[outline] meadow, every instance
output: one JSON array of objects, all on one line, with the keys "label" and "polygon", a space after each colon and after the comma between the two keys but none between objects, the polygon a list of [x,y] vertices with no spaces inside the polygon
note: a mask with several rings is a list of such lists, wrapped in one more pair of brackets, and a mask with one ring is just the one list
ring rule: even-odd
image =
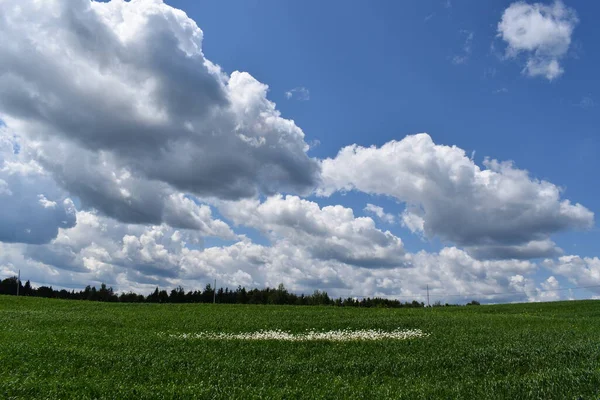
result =
[{"label": "meadow", "polygon": [[[187,399],[191,398],[224,399],[304,398],[311,399],[433,399],[600,399],[600,301],[589,301],[406,309],[323,307],[199,304],[130,304],[0,296],[0,399],[98,399]],[[356,332],[361,330],[388,333],[389,337],[377,340],[326,340],[323,335],[332,331]],[[310,338],[305,340],[284,340],[275,338],[247,339],[248,334],[267,331],[283,332],[284,337]],[[389,332],[423,332],[423,335],[392,338]]]}]

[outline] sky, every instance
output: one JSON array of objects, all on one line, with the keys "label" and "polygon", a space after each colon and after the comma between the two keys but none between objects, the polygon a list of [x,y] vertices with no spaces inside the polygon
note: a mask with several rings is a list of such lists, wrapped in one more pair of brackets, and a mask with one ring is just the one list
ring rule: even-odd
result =
[{"label": "sky", "polygon": [[600,260],[596,245],[600,236],[595,215],[600,208],[596,174],[599,169],[600,83],[596,76],[600,57],[594,50],[600,28],[591,20],[600,10],[600,3],[583,1],[473,2],[450,0],[407,2],[330,1],[326,2],[140,0],[99,2],[86,0],[0,1],[0,278],[20,274],[34,284],[76,289],[104,282],[118,291],[151,292],[155,287],[199,289],[216,279],[219,286],[274,287],[281,283],[298,294],[321,290],[342,297],[376,296],[423,301],[429,289],[431,301],[458,303],[475,299],[485,302],[544,301],[600,297]]}]

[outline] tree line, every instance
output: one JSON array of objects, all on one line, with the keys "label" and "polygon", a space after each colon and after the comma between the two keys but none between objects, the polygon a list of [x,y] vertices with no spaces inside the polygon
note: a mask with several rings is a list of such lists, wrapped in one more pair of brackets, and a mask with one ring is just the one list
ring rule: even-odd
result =
[{"label": "tree line", "polygon": [[170,291],[162,290],[157,287],[152,293],[145,295],[132,292],[118,294],[104,283],[98,288],[89,285],[80,291],[60,289],[54,289],[50,286],[33,287],[28,279],[25,284],[18,282],[17,277],[10,277],[0,281],[0,294],[11,295],[17,295],[17,282],[19,286],[19,295],[26,296],[78,300],[132,303],[209,303],[236,304],[318,305],[325,305],[349,307],[384,307],[389,308],[412,307],[424,307],[425,303],[414,300],[410,302],[402,302],[398,300],[375,297],[367,297],[359,300],[351,297],[345,298],[332,298],[324,291],[315,290],[311,295],[290,293],[281,283],[277,288],[252,289],[248,290],[240,285],[236,289],[222,288],[215,289],[209,284],[202,290],[186,291],[180,286]]}]

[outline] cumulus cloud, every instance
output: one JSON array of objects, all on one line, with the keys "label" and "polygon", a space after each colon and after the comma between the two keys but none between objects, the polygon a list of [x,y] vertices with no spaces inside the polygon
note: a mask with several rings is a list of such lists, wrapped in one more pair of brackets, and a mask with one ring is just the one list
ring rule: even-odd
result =
[{"label": "cumulus cloud", "polygon": [[291,99],[295,99],[301,101],[308,101],[310,98],[310,93],[308,89],[304,87],[297,87],[285,92],[285,95],[288,100]]},{"label": "cumulus cloud", "polygon": [[[540,301],[551,301],[560,299],[561,291],[559,290],[559,282],[552,276],[546,280],[541,282],[537,287],[534,279],[520,274],[517,274],[509,277],[508,289],[510,289],[509,296],[505,298],[505,301],[521,301],[526,300],[531,302]],[[514,296],[522,296],[517,300],[510,300],[511,295]]]},{"label": "cumulus cloud", "polygon": [[556,301],[561,299],[560,290],[560,285],[558,281],[554,276],[550,276],[550,277],[540,284],[539,295],[539,301]]},{"label": "cumulus cloud", "polygon": [[554,273],[565,277],[573,284],[577,286],[598,286],[588,289],[596,293],[600,293],[600,259],[597,257],[582,257],[575,255],[566,255],[554,260],[549,259],[544,261],[544,266]]},{"label": "cumulus cloud", "polygon": [[341,149],[337,156],[322,161],[322,184],[317,194],[327,196],[336,191],[358,190],[368,193],[392,196],[407,205],[402,217],[404,225],[429,237],[436,236],[464,247],[480,258],[512,258],[551,257],[561,252],[549,240],[550,234],[569,229],[585,229],[593,226],[594,214],[583,206],[561,198],[561,189],[549,182],[531,178],[527,171],[517,169],[512,163],[486,159],[482,168],[476,164],[459,148],[435,144],[427,133],[404,137],[401,141],[391,141],[378,148],[353,145]]},{"label": "cumulus cloud", "polygon": [[464,302],[476,298],[482,301],[530,301],[537,300],[538,293],[535,286],[521,291],[510,285],[514,279],[523,279],[530,285],[533,281],[531,275],[536,269],[536,265],[528,261],[512,260],[504,261],[488,260],[478,261],[462,250],[452,247],[443,249],[438,253],[421,252],[406,255],[406,265],[389,268],[365,268],[331,259],[316,258],[306,247],[286,241],[279,241],[270,247],[262,246],[247,241],[228,246],[207,249],[186,267],[186,278],[191,279],[195,278],[194,271],[200,271],[200,276],[206,276],[207,264],[218,270],[235,271],[248,282],[264,286],[275,286],[280,283],[295,291],[310,291],[316,288],[326,290],[333,296],[377,296],[426,301],[426,287],[429,286],[431,301],[454,302]]},{"label": "cumulus cloud", "polygon": [[31,139],[36,160],[70,193],[79,197],[83,204],[126,222],[158,224],[178,213],[170,211],[173,193],[188,192],[201,196],[234,199],[281,191],[304,193],[313,187],[318,176],[318,163],[307,156],[303,132],[293,121],[282,118],[272,102],[266,98],[267,87],[245,72],[234,71],[230,76],[204,57],[202,50],[203,33],[186,14],[159,1],[142,0],[101,2],[77,1],[29,1],[0,3],[0,59],[0,117],[10,128]]},{"label": "cumulus cloud", "polygon": [[[22,245],[17,249],[24,259],[18,260],[27,272],[34,275],[40,270],[39,266],[43,266],[42,271],[53,270],[57,276],[80,276],[76,281],[104,282],[119,285],[125,285],[125,289],[136,285],[170,285],[170,280],[184,277],[186,264],[197,263],[200,257],[204,234],[197,230],[176,229],[165,224],[148,226],[136,224],[125,224],[93,212],[80,211],[76,213],[78,222],[76,226],[66,229],[61,228],[56,238],[46,245]],[[63,284],[53,279],[49,283]],[[0,264],[8,261],[0,259]],[[213,268],[211,276],[216,276]],[[228,271],[219,271],[224,275]],[[10,255],[9,247],[5,247]],[[72,281],[68,277],[65,282]],[[218,219],[212,223],[218,224]]]},{"label": "cumulus cloud", "polygon": [[466,252],[455,247],[445,247],[437,253],[430,253],[423,251],[411,255],[411,262],[414,267],[411,271],[412,275],[402,277],[402,286],[406,286],[403,293],[422,294],[425,284],[429,286],[431,295],[448,301],[465,300],[475,297],[497,301],[528,300],[527,291],[519,290],[515,297],[515,290],[511,285],[511,281],[520,277],[528,276],[536,270],[536,265],[530,261],[522,260],[477,260]]},{"label": "cumulus cloud", "polygon": [[395,222],[395,218],[394,215],[385,212],[383,208],[370,203],[367,203],[367,204],[364,209],[364,211],[375,215],[380,219],[385,222],[391,224]]},{"label": "cumulus cloud", "polygon": [[[70,187],[64,177],[71,177],[74,183],[81,172],[80,168],[64,171],[65,174],[49,174],[43,167],[36,155],[31,155],[38,150],[25,139],[10,134],[4,127],[0,136],[0,201],[4,202],[0,215],[5,235],[0,235],[0,241],[32,243],[45,243],[56,237],[59,227],[65,228],[75,226],[76,212],[73,202],[57,184],[53,178],[62,179],[63,187]],[[106,164],[94,171],[87,171],[95,179],[81,182],[80,186],[89,190],[88,194],[90,198],[86,203],[92,207],[118,219],[134,223],[150,223],[159,224],[163,222],[175,228],[196,230],[200,235],[217,237],[235,240],[236,236],[225,222],[213,218],[209,205],[199,203],[195,198],[172,190],[167,186],[132,179],[130,174],[112,170]]]},{"label": "cumulus cloud", "polygon": [[202,248],[203,237],[198,231],[176,229],[166,225],[144,226],[137,224],[125,224],[93,212],[81,211],[77,213],[77,226],[60,229],[56,239],[45,245],[0,243],[0,270],[9,275],[20,268],[25,279],[30,279],[36,284],[48,284],[60,287],[80,287],[84,284],[107,283],[119,291],[133,290],[148,293],[157,286],[168,289],[181,285],[187,289],[200,288],[215,278],[222,286],[274,287],[282,282],[288,289],[298,292],[309,292],[315,289],[327,290],[332,296],[378,296],[425,301],[425,286],[429,286],[431,301],[463,302],[475,299],[482,301],[532,301],[554,299],[544,289],[554,288],[558,283],[547,281],[537,287],[532,276],[537,270],[536,264],[526,260],[478,260],[465,251],[454,247],[444,248],[437,253],[406,253],[399,239],[388,233],[376,229],[371,218],[355,218],[350,210],[340,206],[326,207],[292,196],[274,196],[261,203],[251,200],[222,203],[219,209],[234,220],[261,230],[273,242],[268,246],[257,244],[244,237],[230,245]]},{"label": "cumulus cloud", "polygon": [[[324,290],[335,296],[372,296],[399,297],[405,300],[425,300],[425,286],[429,285],[432,301],[461,302],[471,300],[475,294],[478,300],[502,301],[531,300],[536,293],[529,277],[536,269],[536,265],[528,261],[510,260],[477,260],[464,251],[454,247],[444,248],[438,253],[421,252],[413,254],[401,252],[402,264],[383,268],[364,267],[340,257],[324,257],[314,246],[315,239],[305,238],[314,230],[306,227],[298,239],[286,238],[285,216],[299,207],[291,199],[289,204],[280,204],[286,199],[277,199],[279,210],[273,213],[265,210],[258,212],[259,216],[270,215],[269,223],[278,238],[271,246],[258,245],[246,238],[230,245],[205,248],[190,248],[190,244],[200,244],[202,239],[195,231],[178,230],[165,225],[144,227],[140,225],[124,224],[97,214],[84,211],[78,212],[78,225],[72,228],[61,229],[57,238],[47,245],[32,245],[0,243],[0,270],[10,274],[18,267],[22,269],[24,279],[29,279],[38,284],[49,284],[61,287],[81,287],[82,283],[98,285],[101,281],[111,285],[118,291],[134,290],[148,293],[156,286],[171,288],[181,285],[188,289],[200,288],[215,278],[222,286],[275,287],[280,283],[297,292],[308,292],[317,288]],[[338,233],[346,241],[356,241],[356,254],[361,254],[368,240],[357,238],[351,222]],[[508,294],[519,289],[512,284],[514,280],[527,283],[526,290]],[[329,222],[322,221],[317,225],[326,230],[333,229]]]},{"label": "cumulus cloud", "polygon": [[313,248],[306,248],[300,243],[281,240],[273,246],[264,246],[253,243],[245,237],[231,245],[202,249],[202,238],[197,231],[175,229],[166,225],[144,226],[137,224],[125,224],[92,212],[78,211],[78,224],[74,227],[60,230],[57,238],[45,245],[32,245],[0,243],[0,271],[6,274],[13,274],[19,268],[23,270],[23,279],[30,279],[35,283],[65,287],[104,283],[110,284],[120,291],[134,290],[148,292],[158,285],[164,288],[171,288],[181,284],[187,288],[201,288],[208,282],[216,278],[220,285],[234,287],[241,285],[248,287],[277,286],[280,282],[294,290],[311,291],[315,288],[329,289],[346,286],[341,277],[338,268],[349,272],[353,267],[336,260],[314,259]]},{"label": "cumulus cloud", "polygon": [[540,3],[528,4],[524,2],[516,2],[510,5],[504,12],[501,20],[498,25],[498,34],[507,44],[506,57],[514,57],[521,53],[526,55],[526,64],[523,72],[530,76],[543,76],[550,81],[558,77],[565,71],[560,64],[561,59],[566,55],[572,40],[573,31],[578,22],[575,11],[571,8],[565,6],[561,1],[557,0],[551,6]]},{"label": "cumulus cloud", "polygon": [[316,203],[289,195],[285,197],[278,195],[267,198],[262,204],[257,200],[245,200],[237,202],[224,202],[219,205],[219,211],[233,222],[258,229],[269,236],[274,243],[281,242],[303,248],[315,258],[326,260],[334,260],[352,265],[374,268],[383,267],[402,266],[404,262],[404,248],[401,240],[390,232],[379,230],[372,219],[368,217],[355,217],[352,209],[340,205],[321,207]]}]

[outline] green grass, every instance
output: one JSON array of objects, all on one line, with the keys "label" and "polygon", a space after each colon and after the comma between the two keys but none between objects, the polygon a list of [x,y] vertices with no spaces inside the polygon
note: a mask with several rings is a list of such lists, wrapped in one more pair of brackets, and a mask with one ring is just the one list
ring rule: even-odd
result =
[{"label": "green grass", "polygon": [[[143,399],[202,398],[235,399],[267,398],[446,399],[596,399],[600,398],[600,301],[587,301],[426,309],[373,309],[283,306],[118,304],[0,296],[0,398],[79,398]],[[403,341],[347,342],[312,342],[180,340],[159,333],[191,333],[203,331],[243,332],[275,328],[293,332],[302,332],[308,329],[376,328],[391,330],[398,328],[417,329],[430,333],[430,337]]]}]

